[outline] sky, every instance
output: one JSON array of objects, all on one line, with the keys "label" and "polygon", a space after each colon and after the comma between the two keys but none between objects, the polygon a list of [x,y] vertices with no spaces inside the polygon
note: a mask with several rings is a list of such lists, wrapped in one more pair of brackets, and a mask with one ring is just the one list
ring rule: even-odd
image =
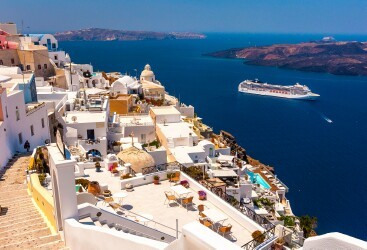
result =
[{"label": "sky", "polygon": [[94,27],[128,30],[163,31],[224,32],[249,33],[296,33],[301,34],[305,33],[324,34],[367,34],[367,0],[251,0],[120,0],[64,0],[60,1],[48,0],[0,0],[0,22],[16,22],[21,29],[23,19],[23,33],[46,32],[52,32]]}]

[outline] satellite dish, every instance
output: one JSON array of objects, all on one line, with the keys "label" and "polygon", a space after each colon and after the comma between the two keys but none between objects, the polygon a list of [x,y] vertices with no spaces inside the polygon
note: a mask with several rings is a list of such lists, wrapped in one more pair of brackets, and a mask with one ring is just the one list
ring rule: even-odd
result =
[{"label": "satellite dish", "polygon": [[76,116],[72,116],[72,118],[71,118],[73,122],[76,122],[77,121],[77,117]]}]

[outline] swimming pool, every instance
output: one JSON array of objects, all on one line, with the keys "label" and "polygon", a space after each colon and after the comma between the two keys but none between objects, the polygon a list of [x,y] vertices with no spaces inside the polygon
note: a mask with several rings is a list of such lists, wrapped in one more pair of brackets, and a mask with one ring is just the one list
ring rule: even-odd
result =
[{"label": "swimming pool", "polygon": [[252,183],[255,184],[255,183],[259,184],[266,189],[270,189],[271,187],[262,177],[262,176],[257,173],[254,173],[250,171],[247,171],[247,173],[249,176]]}]

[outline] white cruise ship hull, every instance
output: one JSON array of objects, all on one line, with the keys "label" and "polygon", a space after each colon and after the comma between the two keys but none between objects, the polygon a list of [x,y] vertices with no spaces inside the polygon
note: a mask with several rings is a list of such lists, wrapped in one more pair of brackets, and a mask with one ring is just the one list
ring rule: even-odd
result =
[{"label": "white cruise ship hull", "polygon": [[261,91],[244,88],[240,86],[239,89],[239,91],[244,93],[260,95],[265,96],[271,96],[275,97],[291,99],[308,100],[314,100],[318,98],[319,96],[318,94],[310,93],[309,93],[305,95],[300,95],[286,94],[273,92],[265,90]]}]

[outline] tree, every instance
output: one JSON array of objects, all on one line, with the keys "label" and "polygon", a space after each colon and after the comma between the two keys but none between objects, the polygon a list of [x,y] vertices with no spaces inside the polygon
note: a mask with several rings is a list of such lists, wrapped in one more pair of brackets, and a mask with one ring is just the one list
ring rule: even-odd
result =
[{"label": "tree", "polygon": [[300,222],[300,226],[304,233],[304,237],[307,238],[308,238],[317,226],[317,218],[315,217],[310,217],[309,215],[305,215],[300,217],[299,218]]}]

